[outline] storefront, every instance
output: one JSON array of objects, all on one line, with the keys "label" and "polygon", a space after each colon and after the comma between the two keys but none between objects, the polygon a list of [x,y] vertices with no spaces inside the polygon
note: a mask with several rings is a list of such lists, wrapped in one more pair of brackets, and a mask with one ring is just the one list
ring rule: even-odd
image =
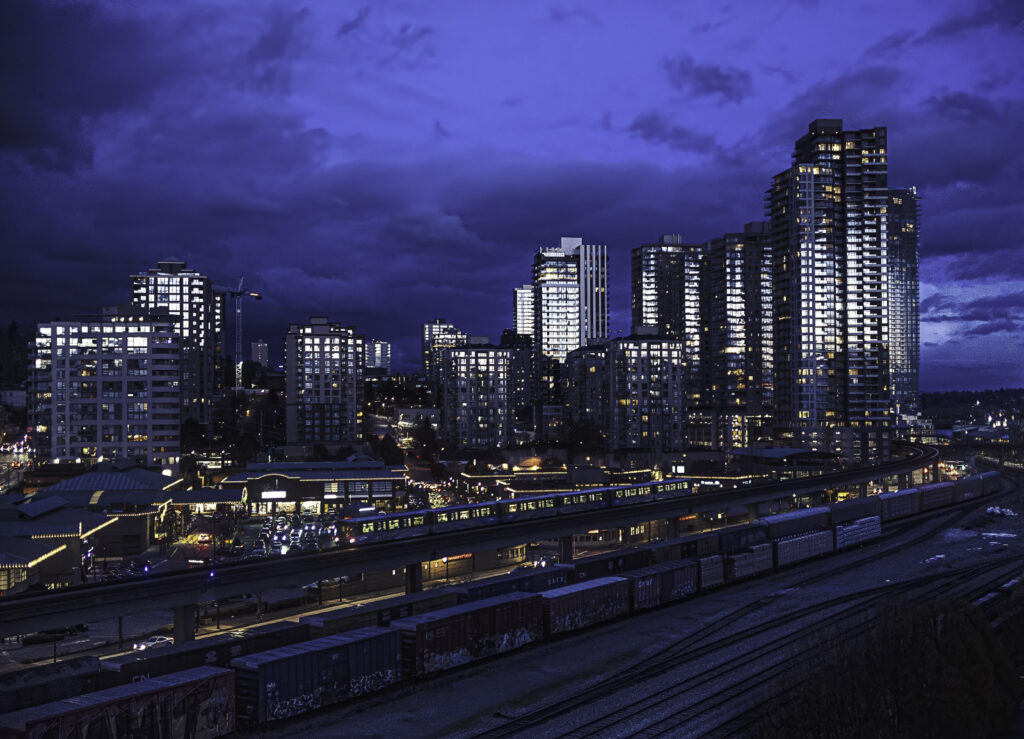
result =
[{"label": "storefront", "polygon": [[265,516],[284,514],[316,515],[342,508],[353,503],[372,506],[384,510],[401,510],[406,505],[406,468],[402,466],[390,466],[376,460],[361,459],[344,462],[275,463],[250,465],[245,472],[232,474],[220,483],[224,489],[244,492],[247,509],[252,515]]}]

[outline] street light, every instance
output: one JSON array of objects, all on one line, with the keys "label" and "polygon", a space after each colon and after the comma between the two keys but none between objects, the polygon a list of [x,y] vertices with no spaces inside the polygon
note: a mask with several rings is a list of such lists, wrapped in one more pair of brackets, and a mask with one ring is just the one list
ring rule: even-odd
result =
[{"label": "street light", "polygon": [[442,557],[442,561],[445,565],[445,569],[446,573],[445,578],[445,583],[448,587],[449,580],[448,557]]}]

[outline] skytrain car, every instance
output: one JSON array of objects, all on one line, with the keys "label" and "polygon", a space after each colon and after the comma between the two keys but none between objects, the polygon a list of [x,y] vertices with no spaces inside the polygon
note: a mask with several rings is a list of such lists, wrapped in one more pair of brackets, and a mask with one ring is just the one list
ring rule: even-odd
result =
[{"label": "skytrain car", "polygon": [[434,509],[426,512],[431,524],[431,531],[436,532],[454,530],[497,523],[498,519],[499,504],[495,502],[484,502],[472,504]]},{"label": "skytrain car", "polygon": [[353,544],[377,541],[385,541],[408,537],[418,536],[429,532],[427,515],[428,511],[421,511],[410,512],[346,519],[339,524],[344,532],[344,539]]},{"label": "skytrain car", "polygon": [[660,500],[690,494],[689,482],[682,480],[666,480],[652,485],[655,499]]},{"label": "skytrain car", "polygon": [[608,506],[607,489],[598,489],[555,494],[556,506],[559,513],[568,513],[586,510],[598,510]]},{"label": "skytrain car", "polygon": [[500,501],[498,505],[499,518],[503,521],[511,521],[550,516],[556,514],[556,498],[552,495],[545,496],[533,496]]},{"label": "skytrain car", "polygon": [[653,500],[654,496],[652,485],[646,484],[644,485],[634,485],[622,488],[613,488],[608,491],[608,496],[609,504],[615,506]]}]

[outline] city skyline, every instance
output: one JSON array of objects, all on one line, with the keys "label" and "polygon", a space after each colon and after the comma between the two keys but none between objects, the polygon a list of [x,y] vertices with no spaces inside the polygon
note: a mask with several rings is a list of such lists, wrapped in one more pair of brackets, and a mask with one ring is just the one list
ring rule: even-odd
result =
[{"label": "city skyline", "polygon": [[16,2],[4,5],[2,31],[10,59],[1,73],[6,126],[0,138],[0,221],[14,265],[4,273],[0,315],[30,324],[96,312],[103,305],[130,302],[130,277],[173,255],[222,286],[242,277],[266,299],[246,310],[246,342],[265,337],[277,361],[287,326],[320,314],[392,344],[395,370],[417,368],[421,324],[442,315],[466,332],[496,337],[513,322],[509,297],[528,275],[532,255],[569,233],[608,247],[611,335],[630,332],[630,249],[674,232],[686,243],[703,243],[764,218],[763,195],[810,120],[835,116],[851,128],[888,127],[891,187],[916,187],[921,197],[921,390],[1020,386],[1020,334],[1024,297],[1021,156],[1015,137],[1024,118],[1021,72],[1013,66],[1024,14],[1017,4],[922,3],[841,9],[800,2],[719,12],[713,5],[577,8],[557,4],[481,9],[450,4],[425,9],[264,6],[239,18],[228,3],[212,7],[81,5],[66,7]]}]

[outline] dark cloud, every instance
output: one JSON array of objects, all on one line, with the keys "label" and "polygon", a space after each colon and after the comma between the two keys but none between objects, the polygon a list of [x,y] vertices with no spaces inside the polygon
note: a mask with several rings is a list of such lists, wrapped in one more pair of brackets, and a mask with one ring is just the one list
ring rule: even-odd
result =
[{"label": "dark cloud", "polygon": [[365,6],[359,8],[355,16],[349,20],[342,23],[336,31],[336,36],[340,38],[352,33],[362,27],[370,14],[370,8]]},{"label": "dark cloud", "polygon": [[985,28],[996,28],[1002,30],[1016,32],[1024,31],[1024,4],[1017,0],[991,0],[987,2],[976,3],[972,12],[953,15],[933,25],[917,39],[915,43],[929,43],[963,35],[969,32]]},{"label": "dark cloud", "polygon": [[442,125],[440,121],[435,120],[434,125],[434,134],[435,138],[440,139],[448,139],[452,137],[452,134]]},{"label": "dark cloud", "polygon": [[102,8],[94,5],[33,3],[28,0],[12,0],[0,4],[0,151],[17,152],[33,165],[67,174],[93,165],[94,148],[89,131],[90,123],[101,115],[141,105],[181,61],[164,54],[151,27],[134,20],[114,17]]},{"label": "dark cloud", "polygon": [[574,21],[578,21],[591,26],[595,28],[599,28],[603,25],[597,16],[596,16],[583,6],[579,6],[571,8],[564,8],[558,7],[550,9],[549,16],[554,23],[566,23]]},{"label": "dark cloud", "polygon": [[663,144],[675,149],[703,153],[714,153],[716,149],[716,144],[713,136],[698,133],[672,123],[661,114],[656,111],[650,111],[636,117],[627,130],[632,134],[650,143]]},{"label": "dark cloud", "polygon": [[946,312],[952,309],[956,306],[956,301],[940,292],[927,298],[921,300],[920,305],[920,315],[922,321],[932,321],[930,320],[943,321],[948,320]]},{"label": "dark cloud", "polygon": [[436,55],[436,50],[430,40],[434,32],[431,27],[411,24],[402,24],[397,31],[393,32],[387,40],[387,45],[392,50],[381,58],[379,65],[385,67],[394,65],[407,69],[414,69],[433,59]]},{"label": "dark cloud", "polygon": [[752,93],[753,87],[750,73],[737,68],[707,64],[696,64],[690,56],[685,54],[675,58],[664,60],[661,64],[671,86],[679,92],[695,97],[718,96],[725,102],[739,102]]},{"label": "dark cloud", "polygon": [[295,54],[301,42],[298,36],[300,24],[311,15],[308,8],[302,8],[294,12],[286,10],[280,6],[274,6],[268,18],[268,27],[248,52],[247,57],[253,68],[254,79],[258,87],[269,91],[288,92],[290,88],[291,57]]},{"label": "dark cloud", "polygon": [[1000,333],[1004,332],[1014,334],[1018,334],[1024,326],[1023,322],[1010,319],[998,319],[985,321],[969,328],[964,331],[964,336],[988,336],[995,333]]}]

